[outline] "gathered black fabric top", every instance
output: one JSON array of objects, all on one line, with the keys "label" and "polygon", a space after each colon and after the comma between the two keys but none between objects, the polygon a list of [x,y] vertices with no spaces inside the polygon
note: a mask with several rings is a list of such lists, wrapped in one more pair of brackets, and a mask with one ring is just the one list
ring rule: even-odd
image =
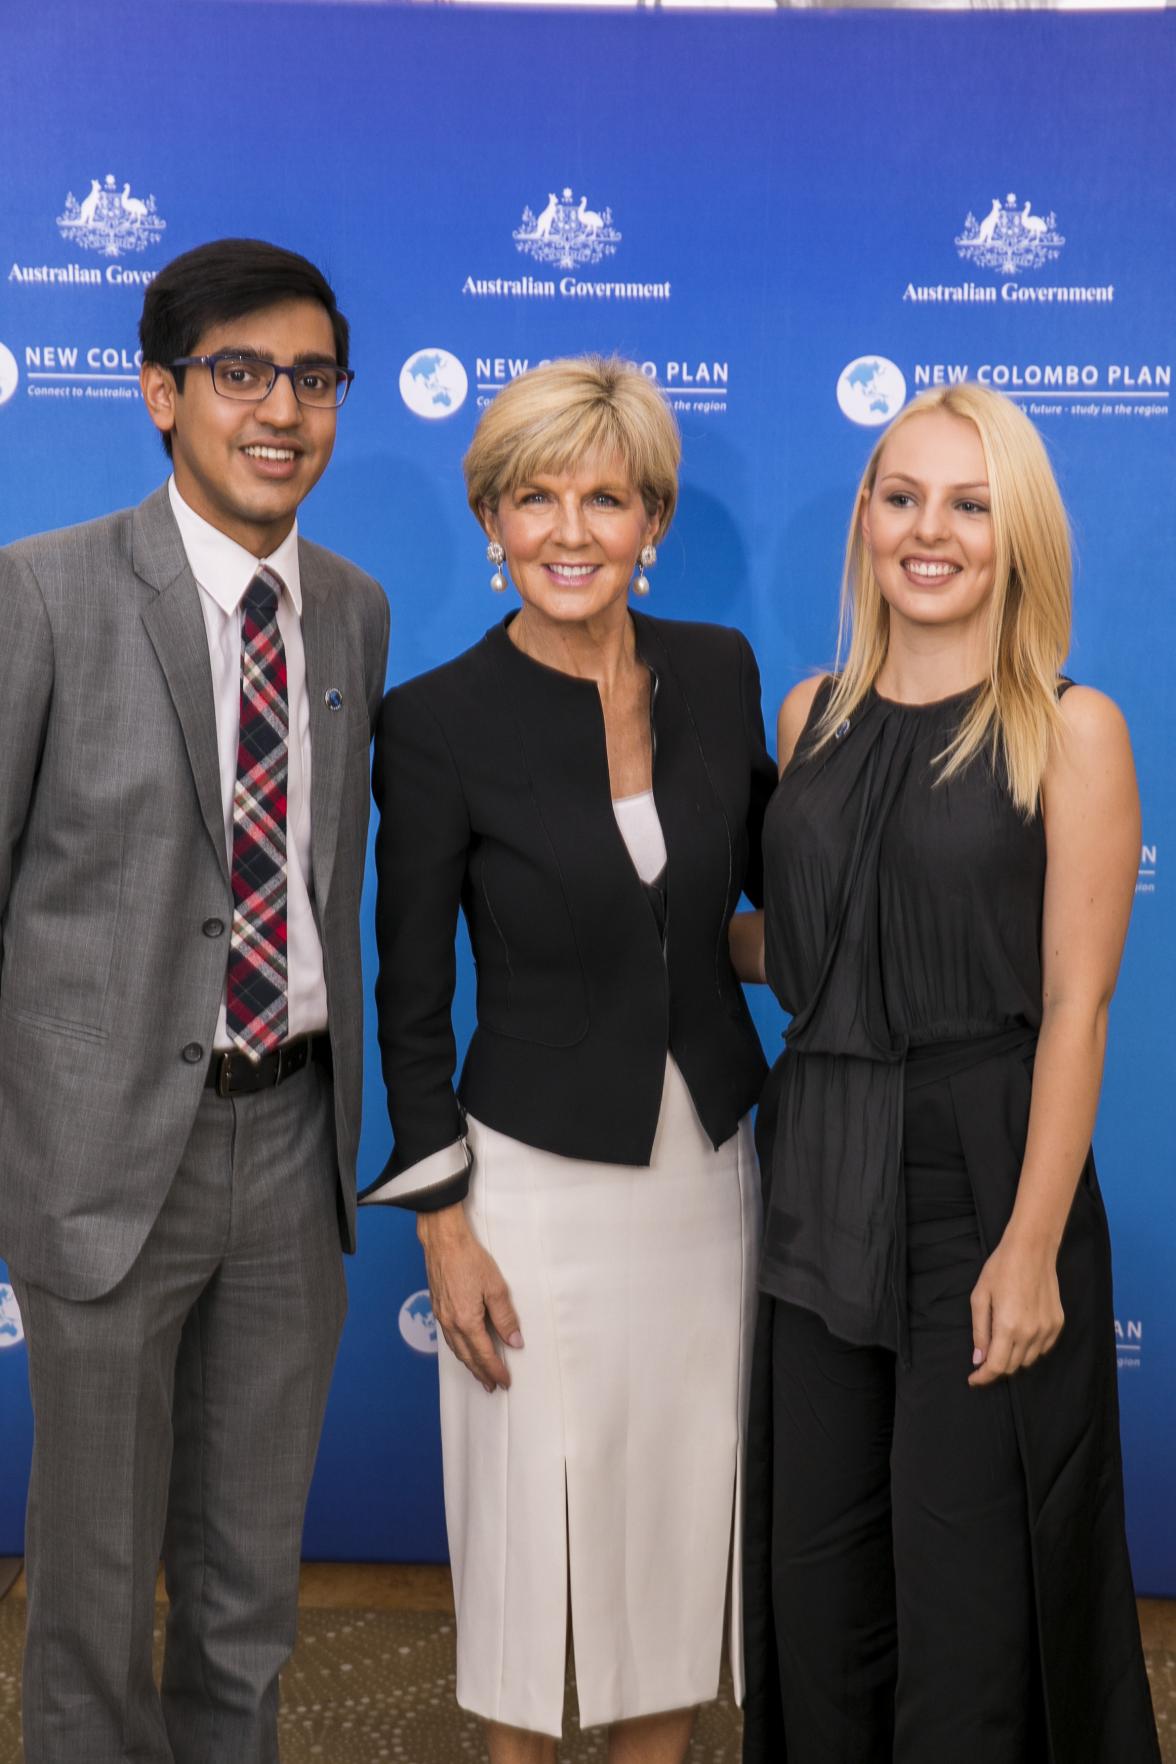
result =
[{"label": "gathered black fabric top", "polygon": [[835,1334],[855,1343],[900,1347],[903,1333],[901,1134],[908,1053],[962,1043],[1029,1044],[1041,1021],[1040,937],[1046,846],[1040,816],[1024,817],[985,751],[949,782],[937,782],[938,764],[973,696],[972,691],[926,705],[901,705],[871,692],[832,741],[814,754],[814,731],[832,688],[828,680],[817,692],[810,717],[766,813],[764,835],[767,979],[791,1020],[763,1107],[769,1190],[761,1284],[770,1295],[812,1308]]}]

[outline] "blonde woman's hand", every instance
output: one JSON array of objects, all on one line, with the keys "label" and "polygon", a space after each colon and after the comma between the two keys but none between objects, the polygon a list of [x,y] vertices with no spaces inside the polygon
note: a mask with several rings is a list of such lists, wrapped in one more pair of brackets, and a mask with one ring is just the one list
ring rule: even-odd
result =
[{"label": "blonde woman's hand", "polygon": [[973,1386],[984,1386],[1029,1366],[1053,1348],[1065,1323],[1056,1273],[1056,1249],[1044,1243],[1026,1243],[1007,1233],[985,1263],[971,1297],[975,1369],[967,1381]]},{"label": "blonde woman's hand", "polygon": [[434,1317],[450,1349],[489,1393],[510,1386],[510,1373],[496,1346],[495,1338],[515,1350],[525,1345],[507,1284],[492,1256],[478,1243],[469,1226],[461,1203],[434,1212],[418,1214],[418,1235],[424,1249],[428,1282]]}]

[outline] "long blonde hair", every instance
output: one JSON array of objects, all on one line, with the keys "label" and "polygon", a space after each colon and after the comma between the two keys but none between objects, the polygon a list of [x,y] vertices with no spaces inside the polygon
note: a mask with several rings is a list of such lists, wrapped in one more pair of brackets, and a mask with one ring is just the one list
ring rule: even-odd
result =
[{"label": "long blonde hair", "polygon": [[889,637],[889,610],[881,593],[863,531],[862,515],[873,490],[883,449],[897,429],[919,415],[941,410],[973,422],[979,433],[987,465],[995,546],[994,582],[989,609],[988,673],[957,734],[941,755],[940,781],[954,777],[986,746],[994,765],[1001,757],[1014,803],[1029,817],[1036,811],[1049,751],[1061,728],[1057,689],[1071,634],[1071,558],[1068,522],[1045,447],[1034,425],[1014,402],[977,382],[967,382],[923,392],[889,425],[872,452],[858,489],[846,547],[834,689],[816,731],[819,749],[868,694],[886,657]]}]

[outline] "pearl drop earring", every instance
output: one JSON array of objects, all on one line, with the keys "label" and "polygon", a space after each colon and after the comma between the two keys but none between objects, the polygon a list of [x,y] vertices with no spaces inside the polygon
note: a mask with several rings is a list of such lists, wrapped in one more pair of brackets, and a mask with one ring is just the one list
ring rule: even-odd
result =
[{"label": "pearl drop earring", "polygon": [[642,549],[639,555],[639,571],[633,583],[633,593],[643,596],[648,594],[651,586],[646,572],[656,563],[657,554],[656,549],[652,544],[647,544]]},{"label": "pearl drop earring", "polygon": [[491,589],[497,593],[505,592],[508,584],[502,569],[505,558],[504,548],[498,541],[494,540],[487,545],[486,556],[488,561],[496,566],[490,582]]}]

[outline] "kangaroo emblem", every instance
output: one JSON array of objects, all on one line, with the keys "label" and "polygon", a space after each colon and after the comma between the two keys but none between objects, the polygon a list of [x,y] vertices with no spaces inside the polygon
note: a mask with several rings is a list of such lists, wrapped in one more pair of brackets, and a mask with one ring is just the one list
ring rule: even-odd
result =
[{"label": "kangaroo emblem", "polygon": [[558,199],[555,193],[549,193],[548,201],[546,206],[537,218],[531,237],[538,239],[549,237],[559,206]]},{"label": "kangaroo emblem", "polygon": [[977,234],[977,242],[986,243],[990,242],[994,234],[1002,212],[1002,208],[999,198],[993,198],[991,210],[980,225]]}]

